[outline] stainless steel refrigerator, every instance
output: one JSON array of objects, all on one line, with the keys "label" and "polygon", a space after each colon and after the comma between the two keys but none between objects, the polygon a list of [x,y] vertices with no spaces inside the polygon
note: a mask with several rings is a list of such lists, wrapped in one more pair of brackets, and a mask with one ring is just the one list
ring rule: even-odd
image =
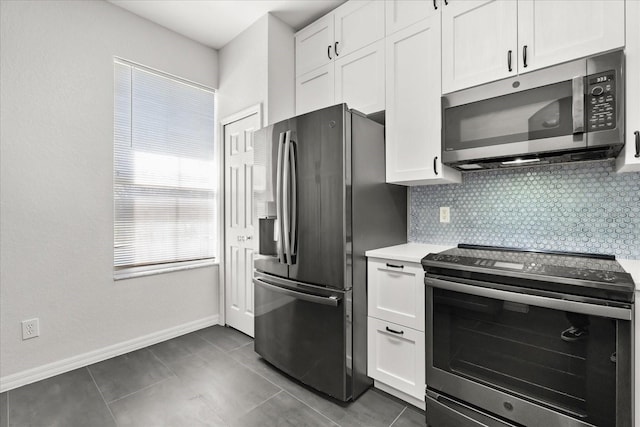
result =
[{"label": "stainless steel refrigerator", "polygon": [[407,224],[406,188],[385,183],[384,126],[341,104],[285,120],[257,131],[254,136],[254,210],[259,229],[258,253],[254,257],[255,351],[267,361],[287,374],[320,391],[342,401],[354,400],[372,384],[366,374],[367,358],[367,280],[365,250],[406,242]]}]

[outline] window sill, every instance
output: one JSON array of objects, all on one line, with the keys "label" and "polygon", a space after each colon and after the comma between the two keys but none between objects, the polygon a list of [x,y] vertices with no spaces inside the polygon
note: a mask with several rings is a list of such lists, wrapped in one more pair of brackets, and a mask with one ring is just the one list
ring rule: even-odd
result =
[{"label": "window sill", "polygon": [[114,281],[122,280],[139,277],[161,274],[172,272],[219,265],[215,259],[209,259],[207,260],[189,261],[158,265],[137,267],[125,268],[114,271]]}]

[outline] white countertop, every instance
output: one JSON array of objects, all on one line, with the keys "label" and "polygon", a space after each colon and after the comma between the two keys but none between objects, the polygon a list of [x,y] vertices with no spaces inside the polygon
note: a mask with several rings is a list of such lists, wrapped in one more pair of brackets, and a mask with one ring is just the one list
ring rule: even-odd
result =
[{"label": "white countertop", "polygon": [[[456,247],[453,245],[437,245],[417,243],[408,243],[399,245],[370,250],[365,252],[366,257],[388,259],[407,262],[419,263],[423,257],[432,252],[439,252]],[[636,291],[640,293],[640,260],[631,260],[619,259],[618,261],[623,268],[631,275],[635,283]]]},{"label": "white countertop", "polygon": [[407,243],[404,244],[376,249],[366,251],[365,254],[368,257],[389,259],[394,260],[408,262],[420,263],[421,259],[428,254],[434,252],[439,252],[456,247],[453,245],[446,246],[416,243]]}]

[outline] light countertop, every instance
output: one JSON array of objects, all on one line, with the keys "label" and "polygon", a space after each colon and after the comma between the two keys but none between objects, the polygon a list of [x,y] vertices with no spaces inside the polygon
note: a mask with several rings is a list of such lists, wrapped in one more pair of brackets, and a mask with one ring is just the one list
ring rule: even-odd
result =
[{"label": "light countertop", "polygon": [[421,259],[430,253],[443,251],[455,247],[451,245],[447,246],[416,243],[408,243],[366,251],[365,256],[372,258],[381,258],[407,262],[420,263]]},{"label": "light countertop", "polygon": [[[372,258],[381,258],[407,262],[420,263],[421,259],[429,253],[439,252],[456,247],[453,245],[439,245],[416,243],[407,243],[399,245],[370,250],[365,252],[366,256]],[[640,260],[633,260],[617,259],[620,264],[632,277],[635,283],[636,291],[640,293]]]}]

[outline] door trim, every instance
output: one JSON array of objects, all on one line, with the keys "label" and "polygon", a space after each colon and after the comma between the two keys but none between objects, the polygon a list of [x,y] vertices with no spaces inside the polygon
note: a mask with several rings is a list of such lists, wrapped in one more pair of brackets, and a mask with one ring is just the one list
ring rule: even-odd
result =
[{"label": "door trim", "polygon": [[226,292],[225,273],[226,269],[225,248],[226,244],[225,215],[225,196],[224,191],[226,183],[224,178],[225,174],[225,158],[226,152],[224,146],[224,130],[225,126],[232,123],[257,114],[260,126],[263,127],[262,103],[258,103],[230,115],[220,120],[219,125],[218,143],[216,153],[220,159],[219,163],[218,180],[219,184],[218,199],[218,210],[221,214],[221,221],[218,221],[218,235],[222,237],[219,242],[218,252],[219,254],[219,267],[218,271],[219,277],[219,319],[218,324],[224,326],[226,323]]}]

